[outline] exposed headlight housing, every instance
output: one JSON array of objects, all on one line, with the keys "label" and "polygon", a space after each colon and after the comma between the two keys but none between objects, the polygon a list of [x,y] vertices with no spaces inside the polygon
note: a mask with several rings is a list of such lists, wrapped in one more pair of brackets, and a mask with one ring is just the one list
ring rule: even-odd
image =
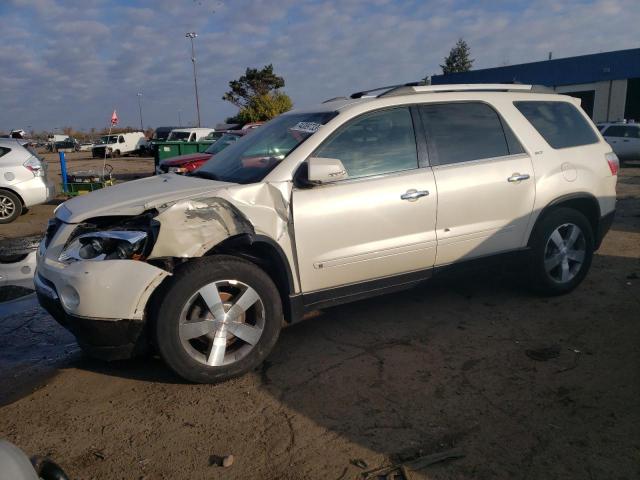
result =
[{"label": "exposed headlight housing", "polygon": [[64,248],[59,257],[59,261],[70,263],[77,261],[93,261],[127,259],[141,259],[145,250],[148,238],[148,233],[144,231],[130,230],[108,230],[106,231],[97,231],[80,235],[74,239]]}]

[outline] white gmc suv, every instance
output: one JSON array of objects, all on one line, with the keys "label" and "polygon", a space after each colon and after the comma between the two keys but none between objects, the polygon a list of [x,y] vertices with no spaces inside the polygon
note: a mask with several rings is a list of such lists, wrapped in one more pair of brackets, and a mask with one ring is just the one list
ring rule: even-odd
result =
[{"label": "white gmc suv", "polygon": [[297,322],[304,312],[415,285],[451,265],[491,257],[519,254],[528,263],[527,276],[538,290],[551,295],[569,292],[585,278],[595,251],[614,219],[618,159],[573,97],[538,92],[537,88],[521,85],[466,85],[420,86],[410,84],[363,92],[327,101],[313,109],[283,114],[228,148],[189,176],[166,174],[107,188],[66,202],[58,208],[40,247],[35,281],[40,301],[62,325],[70,329],[87,352],[109,359],[128,357],[154,347],[175,372],[193,382],[214,382],[240,375],[261,363],[274,346],[283,322]]}]

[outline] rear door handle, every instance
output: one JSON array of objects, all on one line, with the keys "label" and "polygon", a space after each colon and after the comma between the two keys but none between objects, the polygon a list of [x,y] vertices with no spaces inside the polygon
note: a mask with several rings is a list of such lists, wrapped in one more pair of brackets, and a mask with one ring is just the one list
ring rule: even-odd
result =
[{"label": "rear door handle", "polygon": [[401,200],[415,201],[421,197],[427,196],[429,195],[429,191],[423,190],[424,191],[419,191],[415,189],[410,189],[405,193],[400,196]]},{"label": "rear door handle", "polygon": [[512,176],[507,179],[509,183],[510,182],[513,183],[517,183],[524,180],[528,180],[531,176],[528,174],[524,174],[514,173]]}]

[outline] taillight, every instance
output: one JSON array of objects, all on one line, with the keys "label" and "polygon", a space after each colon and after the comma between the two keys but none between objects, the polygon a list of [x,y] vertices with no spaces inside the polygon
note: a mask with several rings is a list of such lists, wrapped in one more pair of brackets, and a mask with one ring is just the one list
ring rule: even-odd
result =
[{"label": "taillight", "polygon": [[42,176],[43,174],[42,164],[38,158],[31,156],[27,161],[23,163],[23,166],[32,172],[35,177]]},{"label": "taillight", "polygon": [[619,170],[619,160],[616,154],[612,152],[608,152],[610,153],[605,154],[605,158],[609,166],[612,175],[617,175]]}]

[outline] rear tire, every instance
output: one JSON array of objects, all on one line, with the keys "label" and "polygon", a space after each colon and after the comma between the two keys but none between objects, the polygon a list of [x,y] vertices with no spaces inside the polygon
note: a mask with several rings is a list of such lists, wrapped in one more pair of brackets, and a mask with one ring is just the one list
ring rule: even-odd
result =
[{"label": "rear tire", "polygon": [[585,216],[577,210],[562,207],[552,211],[539,221],[535,228],[531,238],[530,279],[532,287],[539,292],[546,295],[560,295],[570,292],[583,281],[589,270],[592,260],[594,249],[594,237],[591,225]]},{"label": "rear tire", "polygon": [[277,340],[283,320],[281,300],[276,286],[267,274],[254,264],[236,257],[218,255],[197,260],[187,264],[176,272],[164,293],[157,311],[154,328],[155,343],[161,356],[170,368],[185,380],[198,383],[215,383],[239,376],[258,366],[271,351]]},{"label": "rear tire", "polygon": [[5,224],[10,223],[17,219],[23,213],[23,206],[19,197],[11,191],[5,190],[0,190],[0,224]]}]

